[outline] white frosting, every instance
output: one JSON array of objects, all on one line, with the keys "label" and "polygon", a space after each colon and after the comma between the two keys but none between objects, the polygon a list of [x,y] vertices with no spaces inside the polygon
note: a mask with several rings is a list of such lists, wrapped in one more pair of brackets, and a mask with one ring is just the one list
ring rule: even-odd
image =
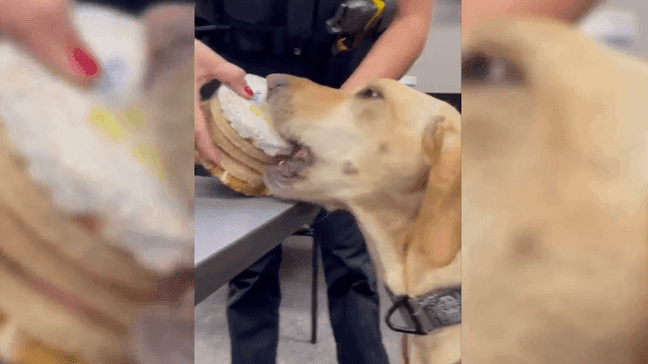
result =
[{"label": "white frosting", "polygon": [[267,109],[267,83],[266,79],[255,75],[248,74],[245,79],[254,93],[253,100],[247,100],[236,93],[229,87],[224,85],[218,89],[217,96],[220,102],[222,111],[226,119],[229,120],[235,131],[242,137],[248,139],[252,139],[254,146],[260,149],[266,154],[270,156],[283,155],[289,155],[292,151],[293,147],[278,134],[273,125]]},{"label": "white frosting", "polygon": [[113,9],[95,6],[81,5],[75,8],[75,20],[77,25],[81,30],[81,36],[101,61],[104,71],[93,94],[97,102],[115,109],[122,109],[127,107],[138,95],[145,69],[146,61],[145,57],[146,51],[145,26],[136,18],[118,13]]}]

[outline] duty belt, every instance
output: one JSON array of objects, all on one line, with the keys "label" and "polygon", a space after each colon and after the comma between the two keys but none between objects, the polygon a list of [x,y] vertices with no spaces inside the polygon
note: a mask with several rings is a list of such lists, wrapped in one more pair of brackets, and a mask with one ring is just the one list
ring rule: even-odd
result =
[{"label": "duty belt", "polygon": [[[339,6],[337,11],[333,17],[326,21],[327,30],[332,34],[337,34],[337,40],[332,47],[332,53],[336,54],[354,49],[369,35],[377,31],[380,23],[389,21],[389,15],[396,9],[388,8],[386,2],[382,0],[349,0]],[[389,10],[390,14],[385,14]]]},{"label": "duty belt", "polygon": [[[420,335],[428,335],[434,331],[442,328],[461,324],[461,286],[456,286],[433,291],[421,297],[413,298],[406,296],[396,296],[386,287],[387,292],[393,302],[393,306],[387,311],[386,322],[389,328],[395,331],[407,334]],[[391,319],[396,310],[400,311],[403,318],[409,327],[402,327],[394,325]]]}]

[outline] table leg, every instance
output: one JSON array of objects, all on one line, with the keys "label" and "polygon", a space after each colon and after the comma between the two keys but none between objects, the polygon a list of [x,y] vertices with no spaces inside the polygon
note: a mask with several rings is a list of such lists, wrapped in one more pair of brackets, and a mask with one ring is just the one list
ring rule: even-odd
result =
[{"label": "table leg", "polygon": [[312,274],[312,293],[311,300],[312,298],[311,309],[312,320],[311,323],[311,343],[315,344],[317,340],[317,316],[318,302],[317,298],[318,280],[318,260],[319,244],[316,238],[313,236],[312,266],[313,269]]}]

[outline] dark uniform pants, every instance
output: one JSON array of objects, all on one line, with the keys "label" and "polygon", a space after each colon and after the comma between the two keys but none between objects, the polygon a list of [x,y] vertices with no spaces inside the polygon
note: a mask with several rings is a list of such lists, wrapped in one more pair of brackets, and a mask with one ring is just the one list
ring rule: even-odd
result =
[{"label": "dark uniform pants", "polygon": [[[330,318],[337,346],[337,356],[339,364],[388,364],[388,358],[381,340],[379,300],[375,270],[368,254],[363,237],[352,215],[342,211],[336,211],[314,225],[314,238],[319,239],[322,259],[327,288]],[[279,307],[280,303],[279,268],[281,261],[281,244],[264,256],[230,282],[227,317],[231,341],[232,364],[275,364],[279,331]]]}]

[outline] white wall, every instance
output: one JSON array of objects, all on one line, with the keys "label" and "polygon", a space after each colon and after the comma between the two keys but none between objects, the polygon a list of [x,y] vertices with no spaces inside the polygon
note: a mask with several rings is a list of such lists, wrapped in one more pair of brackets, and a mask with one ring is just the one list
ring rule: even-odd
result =
[{"label": "white wall", "polygon": [[433,25],[428,38],[426,46],[421,56],[406,75],[416,77],[416,89],[423,92],[436,93],[459,93],[461,80],[461,43],[460,0],[435,0]]}]

